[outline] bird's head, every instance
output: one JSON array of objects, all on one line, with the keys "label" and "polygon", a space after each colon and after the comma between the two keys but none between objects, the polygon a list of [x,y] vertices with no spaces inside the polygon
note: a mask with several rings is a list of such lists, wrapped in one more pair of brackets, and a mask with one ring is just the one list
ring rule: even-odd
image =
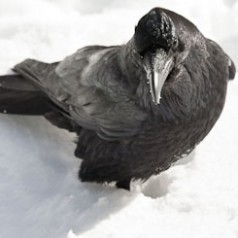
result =
[{"label": "bird's head", "polygon": [[[169,107],[174,115],[186,114],[191,108],[202,108],[209,102],[223,100],[225,95],[226,83],[228,79],[234,78],[236,69],[233,62],[216,43],[204,37],[203,35],[194,24],[182,16],[174,12],[160,8],[154,8],[141,18],[136,26],[134,36],[128,44],[133,55],[133,65],[137,67],[128,67],[134,69],[135,78],[140,80],[137,81],[137,95],[141,103],[144,107],[158,111],[165,109],[167,113]],[[160,108],[154,106],[160,103]]]},{"label": "bird's head", "polygon": [[175,61],[176,52],[178,47],[179,41],[176,31],[174,23],[170,17],[163,9],[159,8],[153,8],[150,12],[140,19],[138,24],[135,29],[135,33],[133,38],[136,51],[138,52],[141,58],[147,74],[148,86],[149,84],[152,99],[155,104],[159,104],[161,96],[161,91],[164,84],[167,78],[171,72],[174,67]]}]

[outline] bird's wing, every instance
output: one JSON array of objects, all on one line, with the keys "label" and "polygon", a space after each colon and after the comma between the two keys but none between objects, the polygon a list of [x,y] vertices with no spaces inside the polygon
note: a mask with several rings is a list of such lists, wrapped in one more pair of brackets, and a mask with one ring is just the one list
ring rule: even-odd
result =
[{"label": "bird's wing", "polygon": [[53,102],[65,112],[67,112],[71,119],[81,126],[87,129],[93,130],[102,138],[108,140],[116,140],[123,137],[133,136],[139,132],[142,124],[146,117],[146,113],[141,110],[136,104],[129,88],[126,83],[125,75],[115,59],[116,50],[112,48],[100,47],[93,46],[84,48],[78,51],[74,54],[68,57],[60,63],[52,66],[33,60],[27,60],[19,64],[15,67],[15,71],[31,80],[46,93]]},{"label": "bird's wing", "polygon": [[228,76],[230,80],[234,79],[236,74],[236,67],[233,61],[232,60],[223,50],[217,43],[210,39],[207,39],[208,43],[210,43],[215,48],[218,50],[222,51],[223,53],[224,55],[225,53],[226,59],[228,62]]}]

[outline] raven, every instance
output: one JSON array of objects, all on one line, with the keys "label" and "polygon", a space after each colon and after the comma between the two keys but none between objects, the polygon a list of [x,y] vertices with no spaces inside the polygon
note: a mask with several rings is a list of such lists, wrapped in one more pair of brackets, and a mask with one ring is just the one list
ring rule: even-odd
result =
[{"label": "raven", "polygon": [[167,169],[185,154],[191,152],[195,147],[210,131],[221,114],[224,105],[228,80],[234,78],[236,70],[233,62],[217,43],[204,37],[194,24],[180,15],[168,10],[160,8],[154,8],[141,18],[136,27],[134,35],[127,44],[107,47],[95,45],[82,48],[62,61],[48,64],[30,58],[16,65],[13,69],[16,74],[0,76],[0,108],[1,112],[26,115],[42,115],[54,125],[77,133],[77,147],[74,154],[83,160],[79,172],[80,181],[103,183],[115,182],[118,188],[130,189],[130,181],[139,179],[145,181],[151,176]]}]

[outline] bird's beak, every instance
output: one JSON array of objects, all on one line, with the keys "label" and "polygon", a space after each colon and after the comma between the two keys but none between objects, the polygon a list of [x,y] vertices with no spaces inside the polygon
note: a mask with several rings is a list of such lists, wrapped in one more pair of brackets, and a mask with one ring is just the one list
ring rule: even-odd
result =
[{"label": "bird's beak", "polygon": [[161,95],[162,88],[173,66],[173,58],[169,52],[168,54],[165,50],[161,49],[156,49],[155,53],[147,55],[145,58],[145,66],[147,73],[148,84],[149,84],[151,96],[153,101],[156,105],[160,103]]}]

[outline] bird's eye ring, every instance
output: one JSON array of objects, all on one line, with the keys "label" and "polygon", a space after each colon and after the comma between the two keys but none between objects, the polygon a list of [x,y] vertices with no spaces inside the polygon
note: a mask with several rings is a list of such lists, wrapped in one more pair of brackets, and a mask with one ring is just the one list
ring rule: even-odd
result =
[{"label": "bird's eye ring", "polygon": [[175,38],[172,44],[172,48],[175,49],[177,49],[178,45],[178,40],[179,39]]}]

